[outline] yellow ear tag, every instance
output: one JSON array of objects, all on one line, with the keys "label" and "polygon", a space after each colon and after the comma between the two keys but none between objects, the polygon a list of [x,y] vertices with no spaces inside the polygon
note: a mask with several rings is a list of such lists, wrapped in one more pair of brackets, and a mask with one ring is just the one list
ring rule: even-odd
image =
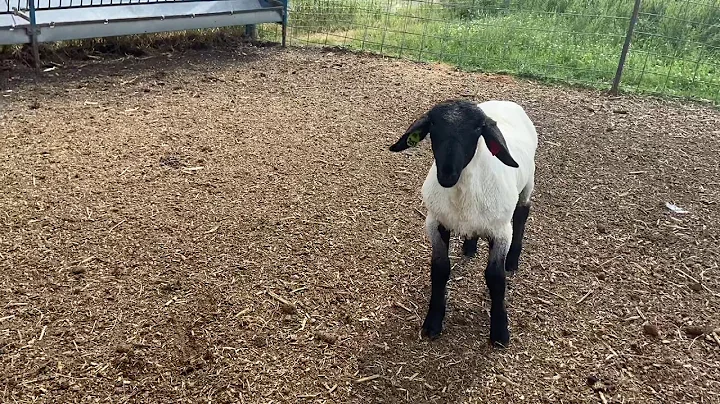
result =
[{"label": "yellow ear tag", "polygon": [[406,144],[410,147],[414,147],[420,142],[421,138],[421,136],[419,132],[413,132],[408,136]]}]

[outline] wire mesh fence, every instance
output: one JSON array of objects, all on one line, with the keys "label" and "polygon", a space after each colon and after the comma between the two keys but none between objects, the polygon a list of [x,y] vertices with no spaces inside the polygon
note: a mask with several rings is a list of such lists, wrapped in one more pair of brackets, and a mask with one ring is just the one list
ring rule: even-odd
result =
[{"label": "wire mesh fence", "polygon": [[[634,2],[626,0],[295,0],[290,3],[288,40],[290,44],[314,44],[345,47],[418,61],[436,61],[448,63],[467,70],[507,73],[608,89],[614,78],[631,19]],[[620,90],[678,96],[720,102],[720,0],[645,0],[641,5],[621,83]],[[270,31],[263,34],[273,36],[276,32]]]},{"label": "wire mesh fence", "polygon": [[645,3],[642,7],[633,41],[634,47],[629,56],[623,80],[626,86],[634,89],[674,95],[686,95],[720,101],[720,3],[716,2],[711,3],[683,0],[685,1],[658,1]]},{"label": "wire mesh fence", "polygon": [[0,14],[7,14],[12,13],[14,9],[19,9],[17,8],[19,7],[15,6],[15,1],[9,0],[0,0]]},{"label": "wire mesh fence", "polygon": [[[113,6],[120,6],[140,4],[144,4],[167,3],[185,1],[204,1],[202,0],[35,0],[35,6],[37,10],[57,10],[62,9],[87,8]],[[28,0],[19,0],[27,4]]]}]

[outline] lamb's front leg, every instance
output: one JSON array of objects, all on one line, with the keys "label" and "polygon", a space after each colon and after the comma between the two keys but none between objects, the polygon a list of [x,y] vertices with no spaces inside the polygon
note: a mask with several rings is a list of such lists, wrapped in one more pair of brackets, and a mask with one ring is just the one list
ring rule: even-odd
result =
[{"label": "lamb's front leg", "polygon": [[505,266],[506,257],[510,247],[512,235],[512,230],[509,223],[507,229],[500,234],[490,239],[489,246],[490,246],[489,257],[485,273],[485,277],[491,300],[490,321],[490,337],[492,344],[504,347],[508,345],[510,336],[508,326],[508,318],[505,305],[506,275]]},{"label": "lamb's front leg", "polygon": [[431,280],[431,295],[429,307],[423,326],[423,330],[426,336],[432,339],[437,338],[441,332],[446,309],[446,285],[450,275],[449,245],[450,235],[450,231],[429,216],[426,222],[426,230],[432,243]]}]

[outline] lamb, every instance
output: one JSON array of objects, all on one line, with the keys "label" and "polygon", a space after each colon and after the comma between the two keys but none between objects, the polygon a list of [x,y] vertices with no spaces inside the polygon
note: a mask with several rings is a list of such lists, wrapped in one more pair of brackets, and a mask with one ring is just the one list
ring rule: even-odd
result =
[{"label": "lamb", "polygon": [[432,244],[431,277],[431,295],[428,311],[422,327],[425,335],[432,340],[440,336],[446,307],[446,284],[450,275],[449,245],[450,233],[454,232],[464,238],[463,251],[465,256],[472,257],[476,255],[478,238],[482,237],[489,242],[489,255],[484,275],[491,299],[490,340],[494,346],[508,347],[510,336],[505,305],[506,271],[514,273],[518,268],[526,222],[530,211],[530,198],[534,188],[535,156],[537,145],[537,133],[534,125],[522,107],[514,102],[495,100],[479,103],[462,100],[449,100],[437,104],[413,123],[399,140],[389,148],[391,152],[399,152],[416,145],[430,133],[434,161],[422,187],[422,196],[428,212],[425,224],[425,230]]}]

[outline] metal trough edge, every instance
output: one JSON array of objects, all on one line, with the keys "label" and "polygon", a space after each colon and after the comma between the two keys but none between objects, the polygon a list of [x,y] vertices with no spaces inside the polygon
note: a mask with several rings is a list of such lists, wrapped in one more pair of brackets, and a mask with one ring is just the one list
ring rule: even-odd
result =
[{"label": "metal trough edge", "polygon": [[106,24],[104,21],[82,22],[67,24],[57,24],[53,27],[45,26],[39,26],[38,42],[51,42],[75,39],[82,39],[175,31],[232,26],[237,26],[266,23],[281,23],[283,19],[280,10],[268,9],[240,12],[236,12],[232,14],[219,14],[188,17],[163,18],[159,16],[154,18],[112,21]]}]

